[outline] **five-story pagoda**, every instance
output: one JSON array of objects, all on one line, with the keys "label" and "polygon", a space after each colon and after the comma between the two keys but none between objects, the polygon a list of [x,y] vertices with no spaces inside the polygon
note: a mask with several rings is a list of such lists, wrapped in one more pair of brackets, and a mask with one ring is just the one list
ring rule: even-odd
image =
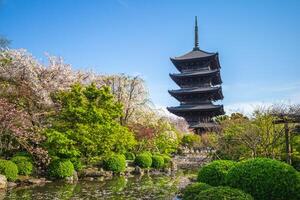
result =
[{"label": "five-story pagoda", "polygon": [[191,129],[192,129],[199,134],[217,127],[217,124],[213,121],[213,117],[224,114],[223,105],[214,105],[212,102],[223,99],[221,84],[222,82],[220,75],[220,65],[218,57],[218,53],[210,53],[200,50],[198,43],[198,35],[197,16],[195,22],[195,44],[193,50],[182,56],[170,58],[172,62],[180,73],[170,74],[170,76],[175,83],[181,88],[177,90],[168,90],[169,93],[180,102],[180,106],[167,108],[170,112],[185,119],[188,123]]}]

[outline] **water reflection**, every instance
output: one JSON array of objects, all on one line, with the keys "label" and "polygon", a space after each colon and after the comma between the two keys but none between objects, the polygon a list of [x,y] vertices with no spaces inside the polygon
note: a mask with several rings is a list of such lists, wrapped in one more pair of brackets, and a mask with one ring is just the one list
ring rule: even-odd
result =
[{"label": "water reflection", "polygon": [[128,178],[124,177],[115,177],[111,180],[99,181],[81,181],[76,184],[58,183],[59,182],[49,183],[43,186],[39,186],[23,188],[17,188],[8,190],[5,194],[0,192],[0,199],[11,200],[20,200],[18,199],[27,200],[77,200],[110,199],[114,200],[133,199],[161,199],[163,200],[174,199],[177,188],[180,178],[187,175],[181,172],[179,172],[172,176],[161,176],[163,175],[149,176],[146,175],[141,177],[137,176]]}]

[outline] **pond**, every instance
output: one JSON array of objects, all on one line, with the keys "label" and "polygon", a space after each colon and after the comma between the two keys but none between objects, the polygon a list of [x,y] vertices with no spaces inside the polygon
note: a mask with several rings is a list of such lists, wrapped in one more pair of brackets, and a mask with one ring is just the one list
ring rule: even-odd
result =
[{"label": "pond", "polygon": [[48,183],[42,186],[35,186],[11,189],[1,195],[0,199],[11,200],[69,200],[69,199],[76,200],[110,199],[123,200],[121,199],[132,200],[139,199],[172,200],[177,199],[176,194],[179,185],[182,184],[183,180],[187,180],[187,177],[192,176],[196,174],[196,170],[183,171],[179,171],[170,176],[162,175],[155,175],[149,176],[145,175],[141,177],[137,176],[127,178],[122,176],[112,178],[114,179],[103,181],[80,181],[75,184],[68,184],[60,182],[56,182]]}]

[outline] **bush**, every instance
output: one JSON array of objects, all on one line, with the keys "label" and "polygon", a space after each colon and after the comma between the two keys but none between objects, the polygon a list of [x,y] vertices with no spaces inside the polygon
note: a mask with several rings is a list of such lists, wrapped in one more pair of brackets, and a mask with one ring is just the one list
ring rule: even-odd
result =
[{"label": "bush", "polygon": [[199,183],[195,183],[191,184],[184,188],[183,192],[182,193],[182,199],[185,200],[194,200],[199,193],[203,191],[212,187],[212,186],[209,185],[205,183],[197,182]]},{"label": "bush", "polygon": [[147,168],[151,167],[152,163],[152,157],[147,153],[144,153],[137,155],[135,159],[135,164],[142,168]]},{"label": "bush", "polygon": [[53,161],[52,161],[49,166],[48,169],[48,173],[50,177],[57,178],[63,178],[72,176],[74,171],[74,167],[71,161],[69,160],[63,160],[57,159]]},{"label": "bush", "polygon": [[171,163],[171,159],[172,160],[170,156],[166,155],[162,155],[164,160],[164,167],[169,167]]},{"label": "bush", "polygon": [[18,173],[18,168],[16,164],[11,161],[5,160],[0,160],[0,174],[2,174],[6,176],[7,180],[11,181],[15,181],[17,179]]},{"label": "bush", "polygon": [[105,170],[107,170],[115,172],[122,172],[124,171],[126,167],[126,162],[125,157],[124,155],[120,155],[116,154],[118,155],[113,155],[105,159],[103,163],[104,165]]},{"label": "bush", "polygon": [[78,171],[79,171],[83,168],[82,163],[80,159],[81,158],[73,158],[69,160],[71,161],[73,165],[75,170]]},{"label": "bush", "polygon": [[125,154],[126,160],[135,160],[135,154],[131,152],[126,152]]},{"label": "bush", "polygon": [[184,135],[181,141],[181,144],[184,146],[186,146],[190,148],[194,147],[198,142],[198,145],[201,141],[201,139],[199,135],[193,134],[188,134]]},{"label": "bush", "polygon": [[204,200],[202,199],[211,200],[224,200],[228,199],[233,200],[253,200],[253,198],[251,195],[247,194],[240,190],[228,187],[220,186],[218,187],[214,187],[204,190],[198,194],[194,200]]},{"label": "bush", "polygon": [[200,168],[199,172],[198,173],[198,181],[206,183],[212,186],[219,186],[226,185],[226,176],[228,172],[229,169],[235,165],[235,162],[227,160],[216,160]]},{"label": "bush", "polygon": [[32,174],[33,166],[31,158],[30,158],[26,156],[15,156],[10,160],[13,162],[17,165],[19,174],[24,175],[30,175]]},{"label": "bush", "polygon": [[162,156],[158,155],[154,155],[153,157],[152,155],[152,167],[155,168],[159,169],[160,168],[164,167],[164,158]]},{"label": "bush", "polygon": [[291,166],[285,163],[275,160],[264,158],[258,158],[254,159],[250,159],[239,163],[229,170],[227,177],[227,182],[229,186],[233,187],[238,188],[252,195],[256,199],[262,200],[283,199],[290,199],[288,200],[298,199],[299,191],[297,191],[297,187],[299,187],[300,181],[298,172]]}]

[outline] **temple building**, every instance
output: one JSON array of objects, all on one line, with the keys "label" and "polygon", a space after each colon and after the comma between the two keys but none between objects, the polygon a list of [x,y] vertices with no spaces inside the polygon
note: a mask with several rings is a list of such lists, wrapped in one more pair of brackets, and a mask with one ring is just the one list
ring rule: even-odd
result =
[{"label": "temple building", "polygon": [[211,53],[200,50],[198,42],[198,33],[197,16],[195,19],[195,41],[193,50],[179,57],[169,58],[180,73],[170,74],[171,79],[180,87],[180,89],[167,91],[179,101],[180,105],[176,107],[168,107],[169,112],[184,118],[188,123],[190,128],[194,130],[194,132],[200,134],[218,127],[217,123],[214,122],[213,118],[219,115],[224,115],[223,105],[216,105],[212,102],[223,99],[221,84],[222,82],[220,74],[220,65],[218,55],[218,53]]}]

